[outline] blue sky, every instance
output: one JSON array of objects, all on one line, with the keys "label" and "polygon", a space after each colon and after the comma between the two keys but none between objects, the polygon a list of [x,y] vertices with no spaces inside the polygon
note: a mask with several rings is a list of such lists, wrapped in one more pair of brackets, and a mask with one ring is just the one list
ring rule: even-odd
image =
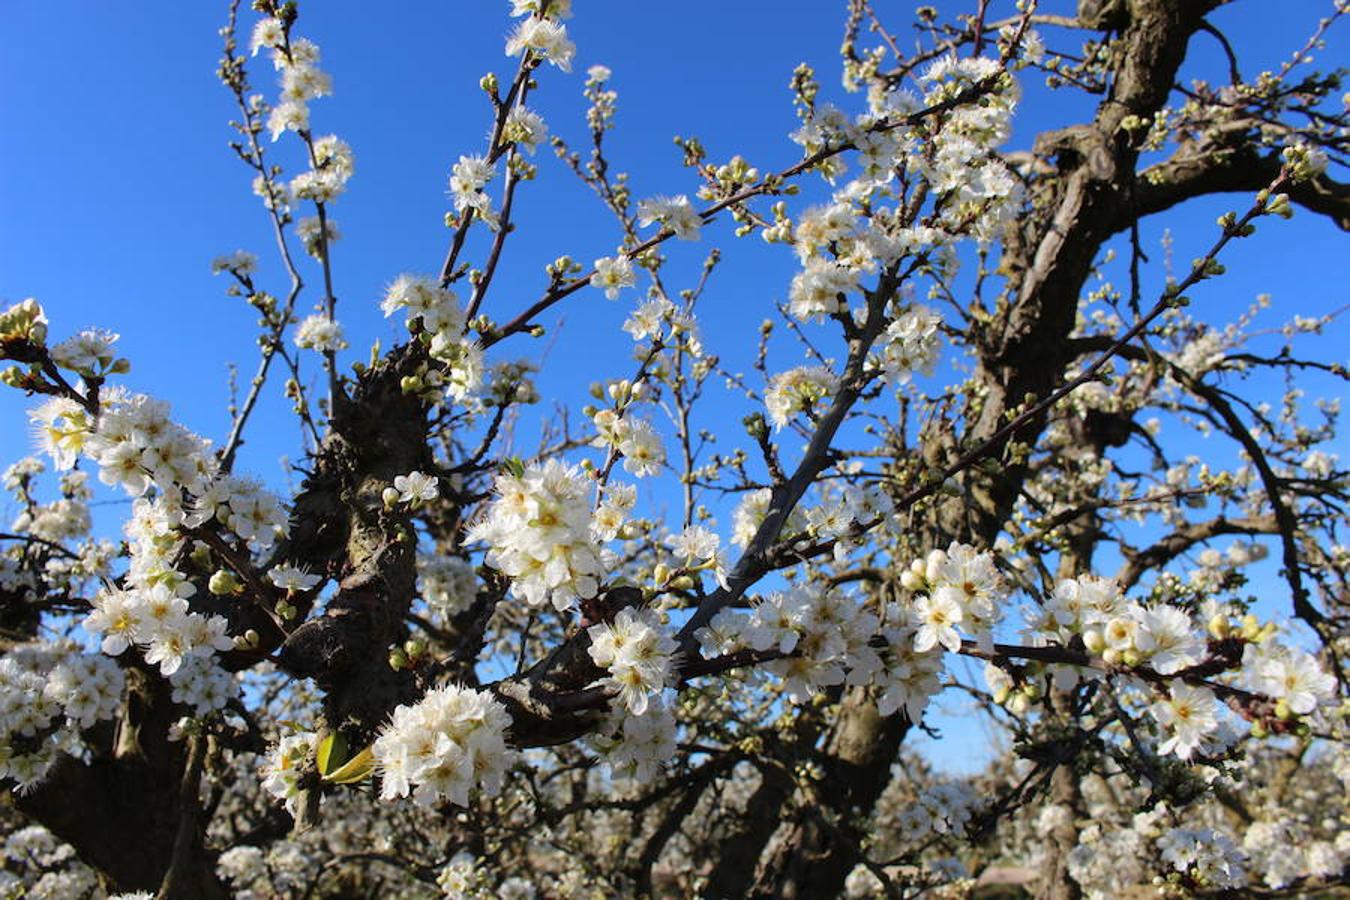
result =
[{"label": "blue sky", "polygon": [[[265,214],[249,191],[249,174],[227,147],[233,99],[214,77],[224,3],[130,4],[0,4],[0,109],[9,125],[0,135],[0,305],[34,295],[47,307],[54,338],[93,325],[118,331],[133,368],[126,385],[168,399],[182,422],[219,443],[228,431],[226,371],[236,361],[245,380],[255,363],[253,316],[209,271],[210,259],[239,248],[263,258],[261,283],[276,294],[284,291]],[[487,70],[508,78],[515,65],[501,51],[510,23],[505,0],[400,3],[395,7],[332,1],[302,4],[298,32],[318,42],[336,94],[312,104],[315,134],[336,133],[354,147],[358,173],[332,211],[344,235],[333,251],[339,317],[353,346],[345,361],[362,359],[373,338],[392,345],[401,329],[377,310],[383,286],[401,271],[434,272],[445,251],[446,177],[455,158],[484,148],[489,111],[475,84]],[[616,167],[631,173],[636,196],[695,191],[696,182],[680,164],[672,135],[698,135],[718,162],[738,152],[763,170],[782,168],[799,157],[786,136],[795,126],[786,82],[798,61],[814,63],[828,96],[839,99],[837,55],[845,4],[820,0],[641,4],[580,0],[568,28],[579,48],[572,75],[545,67],[533,103],[556,132],[584,150],[584,70],[595,62],[610,66],[620,98],[618,126],[607,141]],[[1260,292],[1274,295],[1265,325],[1326,312],[1350,301],[1344,282],[1326,276],[1344,246],[1336,230],[1302,212],[1290,223],[1263,222],[1257,236],[1224,258],[1231,275],[1193,291],[1196,313],[1227,323]],[[546,149],[539,152],[540,176],[517,196],[518,223],[486,310],[502,321],[537,297],[546,283],[542,267],[562,252],[586,262],[612,252],[620,237],[601,205]],[[788,250],[734,237],[724,222],[707,228],[701,244],[669,244],[674,286],[683,287],[711,246],[723,248],[725,260],[710,288],[703,314],[709,346],[735,368],[744,368],[754,328],[784,296],[796,263]],[[512,340],[496,358],[536,355],[550,346],[543,396],[579,409],[590,381],[627,374],[629,340],[618,330],[636,294],[611,303],[589,290],[565,303],[557,341]],[[1264,3],[1237,3],[1213,15],[1242,55],[1244,74],[1275,65],[1304,40],[1331,4],[1301,0],[1270,16]],[[282,486],[281,456],[299,457],[298,430],[279,397],[279,380],[255,420],[239,468]],[[1246,208],[1247,198],[1214,198],[1143,225],[1143,243],[1157,261],[1163,226],[1172,229],[1178,266],[1207,249],[1220,211]],[[1025,146],[1038,130],[1079,118],[1087,108],[1037,87],[1030,74],[1013,144]],[[23,396],[0,392],[0,463],[28,452]],[[1344,362],[1350,330],[1342,323],[1305,345],[1312,355]],[[1199,35],[1192,72],[1221,82],[1226,71],[1214,40]],[[729,403],[708,407],[706,425],[738,431],[741,409]],[[254,90],[275,94],[272,67],[261,60],[252,69]],[[299,171],[295,142],[283,139],[276,154],[292,175]],[[1146,272],[1146,296],[1162,287],[1161,266]],[[1344,58],[1345,41],[1338,35],[1325,59]],[[782,347],[779,365],[796,364],[790,348]],[[1062,0],[1041,5],[1053,12],[1073,5]],[[1256,386],[1278,400],[1278,383]],[[319,299],[311,287],[300,310]],[[1051,47],[1072,47],[1058,34]]]}]

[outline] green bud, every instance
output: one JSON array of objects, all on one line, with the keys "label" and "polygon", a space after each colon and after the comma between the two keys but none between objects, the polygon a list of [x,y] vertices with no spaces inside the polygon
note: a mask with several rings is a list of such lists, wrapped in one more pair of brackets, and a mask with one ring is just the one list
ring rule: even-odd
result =
[{"label": "green bud", "polygon": [[212,594],[219,596],[227,596],[239,593],[243,586],[234,574],[225,569],[219,569],[209,578],[208,588]]}]

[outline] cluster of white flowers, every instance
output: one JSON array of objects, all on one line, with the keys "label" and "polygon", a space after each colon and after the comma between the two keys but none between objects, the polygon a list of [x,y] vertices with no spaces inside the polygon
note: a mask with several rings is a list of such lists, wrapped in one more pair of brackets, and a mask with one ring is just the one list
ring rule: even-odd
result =
[{"label": "cluster of white flowers", "polygon": [[60,751],[79,756],[83,751],[80,731],[117,715],[126,681],[120,667],[102,655],[83,653],[72,645],[24,644],[8,652],[0,661],[0,779],[11,779],[22,792],[42,782]]},{"label": "cluster of white flowers", "polygon": [[605,567],[592,532],[591,510],[587,499],[591,481],[579,470],[552,459],[542,464],[533,463],[520,474],[504,473],[496,478],[494,499],[483,518],[469,529],[466,541],[487,543],[486,563],[512,579],[511,594],[536,607],[550,601],[560,611],[574,606],[578,599],[596,596]]},{"label": "cluster of white flowers", "polygon": [[772,376],[764,394],[764,401],[770,422],[778,429],[784,427],[796,413],[813,413],[817,411],[817,404],[832,397],[839,388],[839,379],[831,370],[823,366],[802,366]]},{"label": "cluster of white flowers", "polygon": [[[347,183],[354,174],[354,154],[349,146],[333,134],[316,139],[313,143],[313,158],[314,168],[298,174],[292,179],[287,188],[291,198],[325,204],[333,201],[345,191]],[[330,239],[337,236],[335,223],[327,222],[330,231],[321,233],[319,217],[306,220],[305,230],[309,234],[300,234],[307,246],[318,241],[320,234]]]},{"label": "cluster of white flowers", "polygon": [[[747,547],[767,516],[772,498],[772,490],[768,488],[761,488],[745,493],[733,513],[731,542],[740,547]],[[796,534],[804,530],[806,526],[805,516],[800,507],[795,507],[789,513],[781,531],[786,535]]]},{"label": "cluster of white flowers", "polygon": [[472,566],[466,561],[457,557],[419,554],[416,562],[419,588],[422,597],[432,612],[442,619],[447,619],[468,609],[473,603],[477,589],[477,579]]},{"label": "cluster of white flowers", "polygon": [[117,334],[101,329],[87,329],[51,347],[49,351],[52,359],[58,366],[78,373],[87,378],[101,378],[112,372],[124,373],[129,370],[129,364],[118,360],[113,346],[119,338]]},{"label": "cluster of white flowers", "polygon": [[679,240],[698,240],[703,219],[685,194],[672,197],[660,196],[640,201],[638,208],[638,221],[640,226],[645,227],[658,222],[663,229],[669,229]]},{"label": "cluster of white flowers", "polygon": [[158,664],[163,675],[172,676],[190,656],[201,656],[232,649],[235,644],[226,632],[228,622],[222,617],[189,611],[188,601],[163,584],[157,584],[146,588],[133,590],[110,588],[100,593],[93,601],[94,609],[83,622],[85,630],[102,637],[102,650],[110,655],[119,655],[132,645],[143,648],[146,663]]},{"label": "cluster of white flowers", "polygon": [[172,701],[192,708],[195,716],[205,716],[225,708],[230,701],[239,695],[240,689],[234,675],[214,664],[214,660],[203,654],[189,654],[178,669],[169,677]]},{"label": "cluster of white flowers", "polygon": [[979,798],[969,785],[955,782],[938,782],[921,791],[915,803],[903,810],[897,817],[901,832],[907,842],[922,840],[934,833],[949,834],[958,837],[964,836],[967,825]]},{"label": "cluster of white flowers", "polygon": [[721,539],[717,534],[702,526],[693,525],[686,528],[680,533],[667,539],[667,543],[675,556],[678,568],[693,572],[709,570],[722,589],[728,588],[727,573],[727,561],[721,547]]},{"label": "cluster of white flowers", "polygon": [[281,101],[272,110],[267,122],[274,141],[285,131],[307,131],[309,127],[308,101],[332,93],[331,77],[318,68],[319,49],[313,42],[303,38],[289,38],[285,24],[278,19],[269,17],[255,23],[250,43],[253,56],[266,47],[271,49],[273,65],[281,74]]},{"label": "cluster of white flowers", "polygon": [[1248,858],[1250,871],[1261,873],[1261,878],[1269,888],[1280,890],[1303,878],[1333,878],[1341,873],[1345,854],[1333,842],[1309,840],[1305,830],[1294,819],[1277,819],[1252,822],[1243,838],[1242,849]]},{"label": "cluster of white flowers", "polygon": [[[891,715],[902,709],[911,722],[919,722],[931,698],[941,690],[940,674],[944,666],[942,654],[931,650],[924,652],[916,650],[915,628],[906,624],[889,624],[880,632],[886,646],[881,651],[882,668],[874,674],[872,681],[879,693],[877,704],[880,715]],[[890,610],[887,618],[903,623],[899,610]]]},{"label": "cluster of white flowers", "polygon": [[854,532],[855,527],[867,527],[890,522],[894,507],[893,501],[880,485],[852,483],[846,485],[834,495],[805,511],[806,522],[812,534],[821,538],[835,540],[836,558],[841,558],[861,534]]},{"label": "cluster of white flowers", "polygon": [[1160,605],[1147,608],[1124,598],[1114,580],[1088,575],[1060,581],[1039,611],[1029,617],[1033,635],[1060,643],[1066,642],[1081,633],[1085,647],[1108,663],[1136,665],[1146,662],[1159,674],[1173,674],[1199,662],[1204,658],[1205,646],[1189,615],[1174,606]]},{"label": "cluster of white flowers", "polygon": [[588,651],[595,664],[610,673],[600,684],[617,688],[617,697],[625,708],[634,715],[640,716],[647,710],[650,697],[659,694],[672,683],[677,645],[665,628],[657,610],[628,607],[619,611],[611,621],[597,624],[588,629],[590,644]]},{"label": "cluster of white flowers", "polygon": [[494,230],[498,227],[499,219],[492,206],[492,199],[484,189],[496,174],[495,165],[486,158],[479,155],[461,155],[457,163],[453,166],[449,184],[456,211],[460,213],[470,209]]},{"label": "cluster of white flowers", "polygon": [[592,286],[603,289],[607,298],[612,300],[617,298],[621,289],[633,287],[636,282],[635,274],[631,261],[626,255],[596,259],[594,265],[595,271],[590,280]]},{"label": "cluster of white flowers", "polygon": [[953,542],[946,550],[934,549],[924,560],[915,560],[902,575],[902,584],[915,594],[909,613],[910,621],[914,628],[914,649],[921,653],[940,645],[952,653],[960,651],[963,631],[983,647],[992,646],[992,626],[1003,617],[1002,603],[1007,595],[1007,587],[997,570],[992,553],[978,551],[970,545]]},{"label": "cluster of white flowers", "polygon": [[262,850],[257,846],[242,844],[231,847],[220,854],[216,869],[221,877],[231,882],[236,894],[242,900],[251,900],[255,896],[244,888],[251,882],[260,882],[270,886],[271,880],[266,857]]},{"label": "cluster of white flowers", "polygon": [[430,804],[445,798],[458,806],[468,806],[470,790],[477,786],[491,797],[499,792],[512,757],[504,739],[511,722],[505,707],[488,693],[453,684],[431,690],[415,705],[400,705],[373,745],[373,755],[382,780],[381,797],[387,800],[412,794],[417,803]]},{"label": "cluster of white flowers", "polygon": [[[823,252],[832,248],[840,258],[849,256],[849,251],[862,234],[857,214],[849,203],[840,200],[830,204],[808,208],[801,213],[792,231],[792,240],[800,262],[809,267],[811,261],[823,259]],[[793,311],[800,318],[808,318],[812,313],[801,313],[794,306]]]},{"label": "cluster of white flowers", "polygon": [[931,377],[935,369],[940,345],[939,325],[942,319],[935,313],[924,306],[914,306],[907,309],[886,327],[877,365],[888,382],[901,385],[909,382],[915,371]]},{"label": "cluster of white flowers", "polygon": [[404,274],[397,277],[387,290],[381,306],[386,318],[399,310],[404,311],[409,329],[430,335],[429,355],[446,365],[444,373],[432,372],[427,374],[430,388],[443,386],[447,396],[453,400],[463,401],[475,395],[482,388],[484,367],[482,351],[478,344],[466,335],[466,316],[455,293],[438,285],[429,278]]},{"label": "cluster of white flowers", "polygon": [[5,841],[2,856],[5,865],[0,870],[0,896],[28,900],[68,900],[72,898],[97,898],[101,900],[154,900],[149,892],[112,895],[103,893],[101,880],[95,870],[77,858],[75,849],[42,826],[30,825],[14,831]]},{"label": "cluster of white flowers", "polygon": [[[995,59],[947,56],[934,62],[920,79],[923,100],[904,89],[869,92],[869,110],[854,119],[830,104],[817,104],[792,136],[808,155],[849,143],[858,149],[859,177],[836,192],[832,204],[803,212],[796,225],[778,212],[778,223],[762,232],[767,241],[792,241],[805,268],[794,281],[791,296],[793,313],[803,318],[845,311],[844,296],[856,289],[861,274],[876,271],[877,262],[892,263],[906,256],[947,245],[953,237],[969,234],[986,241],[997,237],[999,225],[1015,213],[1022,191],[1020,184],[993,150],[1009,136],[1011,115],[1018,97],[1016,84]],[[937,203],[935,225],[910,225],[902,203],[891,209],[880,202],[887,196],[902,199],[891,187],[898,170],[912,180],[918,175],[932,187]],[[963,104],[945,114],[934,129],[933,119],[912,128],[901,124],[907,115],[973,90],[978,86],[985,92],[981,103]],[[830,183],[846,168],[842,157],[834,156],[816,166]],[[853,216],[865,210],[869,227],[859,228]]]},{"label": "cluster of white flowers", "polygon": [[299,732],[283,736],[269,751],[260,767],[261,785],[264,791],[275,799],[282,801],[288,812],[294,817],[300,816],[301,787],[300,780],[307,761],[315,750],[317,735],[312,732]]},{"label": "cluster of white flowers", "polygon": [[230,254],[214,258],[211,263],[211,271],[214,276],[224,272],[231,272],[242,278],[253,274],[257,271],[258,257],[253,253],[242,250],[238,250]]},{"label": "cluster of white flowers", "polygon": [[[1064,646],[1079,635],[1086,650],[1109,666],[1133,667],[1146,666],[1161,675],[1176,675],[1207,660],[1209,650],[1206,634],[1185,610],[1164,603],[1146,607],[1124,597],[1114,581],[1089,575],[1060,581],[1044,604],[1027,614],[1032,639]],[[1263,628],[1249,615],[1241,630],[1234,630],[1221,606],[1209,603],[1206,627],[1213,637],[1239,636],[1244,642],[1238,672],[1220,674],[1253,692],[1275,699],[1277,717],[1285,719],[1308,715],[1335,697],[1335,681],[1311,654],[1277,641],[1273,625]],[[1204,686],[1177,682],[1148,709],[1167,735],[1158,750],[1188,760],[1198,752],[1206,756],[1224,750],[1237,736],[1230,722],[1219,715],[1221,708],[1214,691]]]},{"label": "cluster of white flowers", "polygon": [[611,481],[605,485],[602,501],[595,511],[591,522],[591,533],[596,540],[602,542],[612,540],[619,536],[629,516],[636,504],[636,486]]},{"label": "cluster of white flowers", "polygon": [[959,58],[953,55],[936,60],[921,77],[925,107],[953,98],[983,82],[999,80],[1001,87],[986,94],[980,103],[963,103],[951,112],[933,138],[930,154],[918,157],[918,165],[931,185],[948,198],[941,208],[942,223],[951,232],[970,230],[984,241],[996,238],[999,226],[1015,214],[1022,194],[1021,184],[992,150],[1010,137],[1012,116],[1018,97],[1017,85],[1010,75],[1000,75],[1000,63],[990,58]]},{"label": "cluster of white flowers", "polygon": [[532,156],[547,137],[548,127],[542,116],[522,105],[517,105],[510,110],[503,124],[503,139],[524,148]]},{"label": "cluster of white flowers", "polygon": [[74,401],[62,398],[50,400],[28,413],[35,424],[40,445],[51,455],[58,469],[70,469],[81,452],[100,465],[100,480],[109,485],[122,485],[133,497],[143,494],[153,485],[167,492],[178,486],[200,495],[214,470],[208,451],[209,443],[171,420],[168,405],[143,395],[133,395],[114,388],[106,392],[97,423]]},{"label": "cluster of white flowers", "polygon": [[625,708],[617,710],[603,730],[592,739],[615,778],[631,778],[639,783],[649,783],[659,776],[662,765],[674,757],[676,750],[677,723],[672,711],[657,699],[648,704],[641,714],[632,713]]},{"label": "cluster of white flowers", "polygon": [[1093,824],[1079,832],[1079,842],[1069,854],[1067,862],[1069,875],[1083,888],[1086,900],[1115,900],[1121,885],[1137,884],[1146,878],[1142,862],[1144,839],[1139,829],[1122,828],[1103,831],[1099,825]]},{"label": "cluster of white flowers", "polygon": [[[234,648],[225,617],[190,611],[188,601],[196,589],[176,565],[185,544],[184,532],[214,520],[260,554],[288,531],[288,516],[278,499],[255,482],[219,473],[208,442],[174,422],[165,403],[114,388],[105,391],[97,419],[72,400],[57,397],[31,412],[41,443],[61,469],[69,469],[81,453],[99,464],[101,481],[122,487],[136,499],[131,519],[124,525],[131,556],[123,587],[103,589],[92,601],[93,610],[83,623],[88,632],[102,636],[103,652],[116,656],[134,644],[143,651],[145,660],[171,679],[174,699],[203,714],[222,707],[235,692],[233,679],[214,665],[214,653]],[[88,497],[81,477],[65,479],[69,505],[47,511],[51,528],[60,524],[68,538],[83,528],[74,505]],[[153,489],[154,499],[143,498]]]},{"label": "cluster of white flowers", "polygon": [[1247,883],[1245,856],[1230,836],[1213,829],[1205,828],[1196,829],[1180,827],[1170,829],[1158,839],[1157,844],[1162,857],[1172,868],[1197,880],[1200,884],[1219,889],[1232,890],[1244,887]]},{"label": "cluster of white flowers", "polygon": [[513,0],[513,16],[530,15],[519,24],[507,40],[505,51],[507,56],[515,56],[527,53],[546,61],[569,73],[576,48],[567,35],[566,27],[556,20],[571,17],[571,1],[549,2],[545,8],[544,17],[539,17],[539,2],[517,3]]},{"label": "cluster of white flowers", "polygon": [[43,540],[55,543],[62,543],[82,537],[89,532],[92,523],[87,502],[89,490],[82,485],[88,474],[83,472],[70,472],[64,477],[78,483],[78,496],[69,496],[44,504],[33,505],[19,513],[11,525],[11,530],[20,534],[30,534]]},{"label": "cluster of white flowers", "polygon": [[1268,639],[1258,643],[1250,643],[1245,646],[1242,661],[1242,678],[1248,688],[1274,698],[1282,707],[1277,713],[1305,716],[1313,713],[1318,706],[1334,702],[1336,695],[1336,681],[1333,675],[1325,671],[1312,655],[1301,650]]},{"label": "cluster of white flowers", "polygon": [[485,867],[480,866],[478,860],[468,852],[459,852],[437,874],[436,883],[444,897],[454,900],[495,900],[496,896],[488,872]]},{"label": "cluster of white flowers", "polygon": [[603,408],[596,412],[592,419],[598,432],[593,444],[598,447],[606,447],[622,456],[625,470],[637,477],[659,475],[666,459],[664,444],[660,435],[649,422],[612,408]]},{"label": "cluster of white flowers", "polygon": [[811,258],[804,269],[793,278],[789,293],[789,308],[793,315],[804,320],[848,312],[846,296],[859,288],[859,273],[840,262],[822,258]]},{"label": "cluster of white flowers", "polygon": [[323,352],[336,352],[348,347],[343,335],[341,324],[322,313],[318,313],[309,316],[300,322],[293,339],[297,347]]},{"label": "cluster of white flowers", "polygon": [[756,603],[749,614],[727,609],[722,610],[696,636],[707,654],[722,655],[746,648],[764,652],[771,651],[783,655],[764,664],[763,669],[781,679],[783,689],[794,702],[805,702],[824,687],[845,683],[868,684],[885,669],[881,656],[868,644],[880,626],[877,618],[848,593],[807,585],[767,594]]},{"label": "cluster of white flowers", "polygon": [[682,311],[669,300],[662,296],[642,302],[630,315],[622,328],[637,342],[652,339],[672,343],[677,336],[685,336],[684,345],[692,355],[701,354],[701,344],[698,335],[697,322],[692,316]]},{"label": "cluster of white flowers", "polygon": [[278,496],[267,490],[255,479],[229,475],[215,477],[196,498],[191,509],[183,517],[180,523],[187,527],[197,527],[213,519],[245,541],[256,555],[265,552],[289,533],[289,515]]}]

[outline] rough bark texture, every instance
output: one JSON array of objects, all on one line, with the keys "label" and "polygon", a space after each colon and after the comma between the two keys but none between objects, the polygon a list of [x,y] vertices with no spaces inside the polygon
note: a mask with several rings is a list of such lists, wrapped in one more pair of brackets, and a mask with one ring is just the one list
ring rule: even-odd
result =
[{"label": "rough bark texture", "polygon": [[[129,692],[115,732],[110,728],[89,736],[105,749],[87,764],[62,756],[40,787],[17,797],[17,807],[76,848],[83,859],[109,877],[119,891],[158,891],[173,858],[185,798],[180,795],[181,774],[186,758],[186,742],[170,742],[166,736],[174,717],[166,685],[156,677],[134,669],[128,673]],[[169,897],[174,900],[226,898],[230,894],[215,874],[215,854],[206,850],[200,825],[192,828],[180,852],[182,868]],[[196,796],[185,802],[198,803]]]}]

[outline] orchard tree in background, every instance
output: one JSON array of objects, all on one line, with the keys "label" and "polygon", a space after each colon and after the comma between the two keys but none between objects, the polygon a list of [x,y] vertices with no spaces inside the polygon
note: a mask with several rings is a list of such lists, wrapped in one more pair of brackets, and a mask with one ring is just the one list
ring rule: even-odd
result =
[{"label": "orchard tree in background", "polygon": [[[1349,842],[1336,817],[1346,785],[1347,473],[1333,453],[1345,366],[1302,349],[1330,320],[1254,304],[1212,323],[1191,316],[1189,299],[1225,295],[1224,261],[1296,212],[1350,228],[1341,74],[1318,70],[1318,51],[1347,4],[1327,3],[1280,69],[1253,73],[1211,21],[1208,0],[1080,0],[1076,17],[983,0],[951,20],[924,6],[908,24],[861,0],[844,8],[843,108],[819,100],[817,73],[803,65],[791,76],[801,160],[777,173],[681,140],[686,167],[665,196],[636,198],[604,142],[621,117],[606,67],[571,74],[570,0],[512,0],[511,78],[483,77],[491,137],[450,164],[447,253],[418,273],[391,272],[382,310],[407,325],[406,341],[339,368],[348,345],[330,262],[342,249],[333,214],[354,171],[354,152],[322,121],[331,83],[293,3],[235,3],[226,26],[219,78],[238,103],[232,144],[273,231],[287,283],[265,283],[248,251],[217,259],[214,269],[259,316],[259,358],[226,433],[205,438],[179,425],[165,403],[124,389],[115,335],[65,322],[58,305],[25,300],[0,313],[3,382],[30,395],[40,455],[13,461],[3,477],[21,512],[0,541],[0,772],[13,795],[5,814],[8,896],[311,897],[915,897],[1021,887],[1039,897],[1326,893],[1345,883]],[[592,189],[615,223],[613,248],[589,265],[564,255],[548,263],[532,302],[493,295],[502,252],[538,171],[559,161]],[[630,306],[631,361],[597,360],[592,406],[540,413],[530,363],[546,312],[608,299]],[[964,692],[1006,739],[982,776],[946,776],[905,745],[941,691]],[[720,256],[761,238],[800,264],[789,285],[765,284],[759,333],[727,336],[711,303]],[[295,495],[281,497],[234,466],[260,397],[283,389],[305,435]],[[1007,151],[1021,80],[1079,96],[1087,114]],[[1178,263],[1140,245],[1140,220],[1219,192],[1233,196],[1234,212],[1171,239]],[[541,110],[569,82],[585,84],[587,146],[551,137]],[[94,479],[135,499],[118,542],[91,533]],[[1269,554],[1282,582],[1273,620],[1257,617],[1248,572]],[[1216,41],[1228,61],[1205,82],[1178,79],[1189,49]],[[303,145],[307,169],[284,172],[273,157],[287,142]],[[722,364],[731,341],[759,345],[745,372]],[[684,284],[666,260],[698,253],[702,277]],[[962,680],[956,656],[979,660],[983,681]],[[1247,2],[1244,16],[1291,13]],[[1333,391],[1313,404],[1299,383]]]}]

